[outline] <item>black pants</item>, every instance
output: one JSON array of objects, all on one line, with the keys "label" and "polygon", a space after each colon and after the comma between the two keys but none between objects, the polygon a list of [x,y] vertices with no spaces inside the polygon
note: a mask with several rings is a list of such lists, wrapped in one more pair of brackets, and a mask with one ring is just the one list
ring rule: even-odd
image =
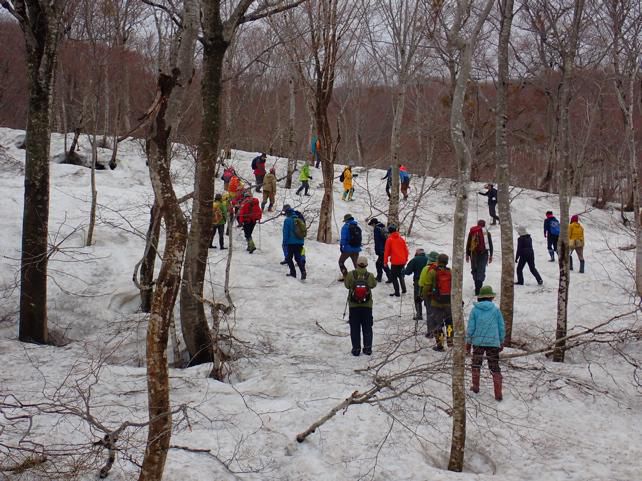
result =
[{"label": "black pants", "polygon": [[255,191],[257,192],[261,192],[261,190],[264,178],[264,175],[255,175],[256,183]]},{"label": "black pants", "polygon": [[212,227],[212,231],[210,241],[210,246],[213,246],[214,239],[216,235],[217,231],[218,232],[219,242],[219,247],[222,248],[224,247],[224,230],[225,224],[220,224],[218,225],[213,225]]},{"label": "black pants", "polygon": [[489,210],[489,214],[490,216],[493,220],[492,224],[496,224],[495,223],[500,221],[500,220],[496,213],[496,203],[494,202],[488,204]]},{"label": "black pants", "polygon": [[252,239],[252,234],[256,224],[255,220],[251,222],[247,222],[243,223],[243,230],[245,238],[248,241]]},{"label": "black pants", "polygon": [[307,195],[308,195],[309,185],[309,181],[305,180],[306,181],[302,181],[301,186],[297,189],[296,194],[299,195],[302,190],[304,190],[304,194]]},{"label": "black pants", "polygon": [[528,264],[529,269],[531,273],[535,278],[538,283],[542,283],[542,279],[540,275],[535,266],[534,254],[532,253],[525,256],[521,256],[518,261],[517,270],[517,280],[518,284],[524,284],[523,270],[525,265]]},{"label": "black pants", "polygon": [[387,280],[391,280],[391,278],[390,269],[384,264],[383,259],[383,253],[379,254],[377,254],[377,259],[375,265],[377,273],[377,280],[381,282],[383,274],[385,272]]},{"label": "black pants", "polygon": [[490,371],[494,373],[500,373],[501,371],[499,364],[499,348],[497,347],[478,346],[474,345],[473,347],[472,364],[472,369],[479,369],[482,367],[484,354],[486,354],[486,357]]},{"label": "black pants", "polygon": [[352,353],[357,354],[361,352],[361,332],[363,332],[363,346],[364,350],[371,350],[373,339],[373,330],[372,332],[373,323],[372,308],[368,307],[350,307],[349,312],[349,316],[350,334],[352,346]]},{"label": "black pants", "polygon": [[413,281],[413,290],[416,315],[421,318],[422,314],[423,300],[421,296],[421,289],[418,283],[418,279]]},{"label": "black pants", "polygon": [[390,272],[391,272],[390,276],[392,281],[395,293],[399,295],[399,291],[400,285],[402,293],[406,293],[406,286],[403,271],[405,265],[391,265]]},{"label": "black pants", "polygon": [[547,249],[549,253],[550,256],[553,257],[555,252],[556,253],[557,253],[558,235],[553,235],[549,233],[547,236]]},{"label": "black pants", "polygon": [[486,271],[486,267],[488,263],[488,251],[479,253],[475,253],[471,256],[470,260],[471,268],[471,273],[474,281],[475,287],[475,295],[479,294],[479,291],[483,285],[485,278]]},{"label": "black pants", "polygon": [[345,266],[345,262],[349,257],[352,261],[353,265],[356,270],[357,266],[357,262],[359,254],[355,252],[353,253],[341,252],[338,262],[341,273],[345,276],[349,272]]},{"label": "black pants", "polygon": [[290,270],[290,274],[294,276],[295,272],[294,262],[295,260],[303,276],[305,273],[305,260],[301,253],[304,246],[301,244],[288,244],[286,247],[287,251],[286,258],[286,262]]}]

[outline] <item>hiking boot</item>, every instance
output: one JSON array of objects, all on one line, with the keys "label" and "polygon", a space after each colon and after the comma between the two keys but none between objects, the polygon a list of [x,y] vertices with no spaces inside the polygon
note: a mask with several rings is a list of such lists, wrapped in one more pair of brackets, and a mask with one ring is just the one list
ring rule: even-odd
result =
[{"label": "hiking boot", "polygon": [[390,284],[394,282],[390,279],[389,279],[385,281],[386,284]]},{"label": "hiking boot", "polygon": [[307,276],[307,273],[305,269],[301,269],[301,280],[306,280]]},{"label": "hiking boot", "polygon": [[359,356],[360,354],[360,350],[354,350],[354,348],[351,352],[353,356]]},{"label": "hiking boot", "polygon": [[345,276],[342,276],[338,278],[337,281],[339,282],[343,282],[345,280],[344,277]]},{"label": "hiking boot", "polygon": [[310,194],[306,193],[305,192],[304,196],[312,196]]},{"label": "hiking boot", "polygon": [[432,338],[433,336],[432,332],[427,332],[425,335],[426,338]]},{"label": "hiking boot", "polygon": [[220,246],[220,250],[226,250],[227,248],[223,246]]},{"label": "hiking boot", "polygon": [[400,297],[400,293],[396,292],[394,293],[389,294],[390,297]]},{"label": "hiking boot", "polygon": [[373,349],[369,348],[364,347],[363,350],[363,354],[367,355],[371,355],[372,354],[372,350]]},{"label": "hiking boot", "polygon": [[538,285],[543,285],[543,280],[541,279],[537,281]]},{"label": "hiking boot", "polygon": [[284,260],[280,262],[280,265],[287,265],[287,261],[285,260]]},{"label": "hiking boot", "polygon": [[514,285],[524,285],[524,283],[522,282],[514,282]]},{"label": "hiking boot", "polygon": [[286,276],[296,278],[296,272],[290,272],[286,274]]},{"label": "hiking boot", "polygon": [[213,245],[209,245],[209,248],[217,248]]},{"label": "hiking boot", "polygon": [[472,368],[472,382],[470,388],[471,391],[475,393],[479,393],[480,375],[480,368]]},{"label": "hiking boot", "polygon": [[376,277],[377,282],[381,282],[382,281],[382,277],[378,276],[379,277]]},{"label": "hiking boot", "polygon": [[580,260],[580,266],[579,273],[584,273],[585,266],[585,262],[584,260]]},{"label": "hiking boot", "polygon": [[444,352],[444,347],[441,345],[436,345],[432,347],[433,350],[439,352]]}]

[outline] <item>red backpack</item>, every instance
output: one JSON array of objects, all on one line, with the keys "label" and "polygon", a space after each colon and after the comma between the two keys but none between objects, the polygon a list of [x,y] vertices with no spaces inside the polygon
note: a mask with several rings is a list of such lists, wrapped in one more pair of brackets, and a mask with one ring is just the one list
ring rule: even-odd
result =
[{"label": "red backpack", "polygon": [[469,246],[471,254],[476,253],[482,253],[486,251],[485,237],[483,228],[480,226],[473,226],[470,230],[469,234],[470,240],[470,246]]},{"label": "red backpack", "polygon": [[371,293],[370,289],[367,284],[368,275],[367,271],[364,278],[359,279],[355,270],[353,276],[355,281],[355,285],[351,292],[351,299],[353,302],[361,304],[366,303],[371,299]]},{"label": "red backpack", "polygon": [[258,222],[262,217],[262,210],[260,209],[259,202],[257,198],[252,198],[251,201],[249,217],[251,221]]},{"label": "red backpack", "polygon": [[438,266],[436,270],[435,285],[433,289],[433,295],[432,297],[435,302],[442,304],[450,304],[452,280],[451,270],[447,267],[443,266]]}]

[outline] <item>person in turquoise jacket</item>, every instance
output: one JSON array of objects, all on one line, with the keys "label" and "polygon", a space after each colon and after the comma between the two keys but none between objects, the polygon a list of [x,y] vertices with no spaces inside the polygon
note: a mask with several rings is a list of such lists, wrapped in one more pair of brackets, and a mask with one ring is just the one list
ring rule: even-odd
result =
[{"label": "person in turquoise jacket", "polygon": [[486,285],[481,287],[478,297],[478,301],[469,315],[466,338],[466,349],[469,354],[472,345],[472,383],[470,388],[474,393],[479,393],[480,373],[484,355],[486,355],[489,368],[492,374],[493,380],[495,400],[502,401],[502,377],[499,365],[499,354],[503,347],[505,336],[505,327],[502,313],[492,300],[496,297],[491,286]]},{"label": "person in turquoise jacket", "polygon": [[286,209],[284,209],[286,217],[283,224],[282,236],[282,244],[284,247],[285,261],[289,268],[288,276],[296,278],[296,272],[294,262],[298,265],[301,273],[301,279],[305,280],[307,276],[304,253],[304,239],[299,237],[295,233],[295,219],[297,216],[297,212],[288,205]]},{"label": "person in turquoise jacket", "polygon": [[296,190],[296,195],[301,195],[301,191],[304,190],[304,196],[311,196],[308,192],[309,188],[309,181],[313,179],[310,173],[310,164],[306,161],[303,166],[299,175],[299,179],[301,182],[301,186]]}]

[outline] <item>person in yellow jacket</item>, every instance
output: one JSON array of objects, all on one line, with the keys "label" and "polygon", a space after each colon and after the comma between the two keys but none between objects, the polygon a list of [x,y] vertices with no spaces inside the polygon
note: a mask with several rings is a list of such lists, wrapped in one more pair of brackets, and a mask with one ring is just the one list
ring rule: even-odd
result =
[{"label": "person in yellow jacket", "polygon": [[571,218],[571,222],[568,229],[569,237],[569,248],[570,270],[573,270],[573,262],[572,253],[576,250],[580,263],[580,268],[579,273],[584,273],[585,265],[585,261],[583,256],[584,238],[584,231],[583,227],[579,222],[579,216],[574,214]]},{"label": "person in yellow jacket", "polygon": [[344,170],[342,174],[341,174],[344,192],[342,198],[344,200],[352,201],[353,191],[354,193],[353,182],[353,177],[357,177],[359,174],[352,174],[352,166],[347,166]]}]

